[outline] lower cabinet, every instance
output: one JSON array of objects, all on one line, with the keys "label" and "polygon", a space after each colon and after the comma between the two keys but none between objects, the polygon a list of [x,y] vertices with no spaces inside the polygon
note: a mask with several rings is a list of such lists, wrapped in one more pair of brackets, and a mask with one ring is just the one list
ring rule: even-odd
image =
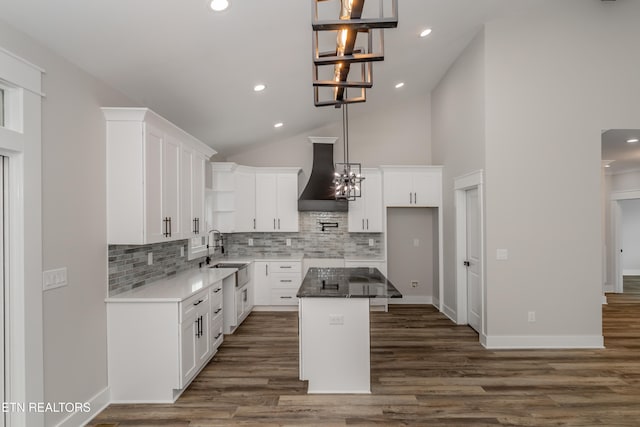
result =
[{"label": "lower cabinet", "polygon": [[112,403],[173,403],[211,358],[222,341],[222,283],[218,282],[181,302],[157,299],[107,303],[108,339],[108,372]]},{"label": "lower cabinet", "polygon": [[236,286],[235,276],[231,276],[223,281],[224,291],[223,295],[224,299],[223,306],[224,304],[223,330],[224,334],[232,334],[235,330],[246,318],[252,310],[254,298],[253,297],[253,280],[250,278],[249,282],[240,287]]},{"label": "lower cabinet", "polygon": [[254,279],[255,305],[270,306],[298,306],[298,300],[296,295],[302,281],[302,265],[301,261],[275,261],[258,261],[254,263]]}]

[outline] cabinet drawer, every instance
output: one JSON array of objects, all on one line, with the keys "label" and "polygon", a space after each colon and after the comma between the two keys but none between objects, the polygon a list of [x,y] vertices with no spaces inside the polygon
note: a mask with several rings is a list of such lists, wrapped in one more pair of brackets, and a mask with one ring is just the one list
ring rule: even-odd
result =
[{"label": "cabinet drawer", "polygon": [[223,318],[221,314],[212,320],[211,327],[211,339],[214,348],[217,348],[223,339]]},{"label": "cabinet drawer", "polygon": [[208,289],[207,291],[201,292],[191,297],[184,301],[180,305],[180,322],[182,323],[183,320],[198,312],[202,312],[203,313],[209,310],[210,306],[209,295]]},{"label": "cabinet drawer", "polygon": [[270,267],[271,273],[286,272],[294,272],[301,273],[301,262],[286,262],[278,261],[276,262],[271,262]]},{"label": "cabinet drawer", "polygon": [[222,282],[218,282],[211,287],[211,306],[213,307],[222,306],[223,296],[222,286]]},{"label": "cabinet drawer", "polygon": [[297,289],[273,289],[271,292],[271,305],[298,305],[298,298],[296,297]]},{"label": "cabinet drawer", "polygon": [[301,283],[301,275],[298,273],[279,273],[277,274],[273,274],[270,282],[272,289],[281,288],[295,288],[296,290],[300,287]]}]

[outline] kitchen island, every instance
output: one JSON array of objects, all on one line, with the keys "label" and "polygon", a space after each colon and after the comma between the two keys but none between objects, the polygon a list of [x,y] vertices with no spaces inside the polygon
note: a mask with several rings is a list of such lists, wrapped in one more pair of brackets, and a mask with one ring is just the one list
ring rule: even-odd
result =
[{"label": "kitchen island", "polygon": [[377,298],[402,298],[401,294],[377,268],[310,268],[307,273],[297,294],[299,301],[299,328],[300,380],[308,380],[308,393],[370,393],[370,326],[369,322],[370,300]]}]

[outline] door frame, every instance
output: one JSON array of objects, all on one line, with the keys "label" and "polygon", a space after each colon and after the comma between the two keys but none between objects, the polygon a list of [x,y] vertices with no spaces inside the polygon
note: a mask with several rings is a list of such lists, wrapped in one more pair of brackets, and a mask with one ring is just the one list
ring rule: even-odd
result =
[{"label": "door frame", "polygon": [[622,233],[621,228],[622,224],[621,215],[621,208],[620,201],[627,200],[640,199],[640,190],[626,190],[622,191],[616,191],[611,193],[611,209],[610,213],[611,223],[612,249],[613,272],[615,280],[613,287],[613,293],[623,293],[623,276],[622,267],[620,261],[620,251],[622,248]]},{"label": "door frame", "polygon": [[484,170],[479,170],[454,178],[455,229],[456,230],[455,251],[456,313],[456,323],[461,325],[468,324],[468,297],[466,268],[463,263],[466,258],[467,237],[466,228],[466,190],[478,189],[478,198],[480,222],[479,236],[480,240],[480,270],[481,314],[480,337],[486,337],[486,295],[485,240],[484,199]]},{"label": "door frame", "polygon": [[[9,168],[7,190],[8,205],[7,210],[8,233],[3,237],[8,240],[7,254],[10,254],[6,267],[5,274],[9,281],[5,285],[5,324],[4,332],[7,349],[5,353],[5,401],[25,404],[44,401],[42,264],[41,139],[41,98],[45,96],[41,91],[43,69],[0,47],[0,81],[10,89],[11,98],[4,113],[10,114],[10,120],[0,130],[0,154],[8,158]],[[17,410],[5,413],[7,426],[44,426],[44,413]]]}]

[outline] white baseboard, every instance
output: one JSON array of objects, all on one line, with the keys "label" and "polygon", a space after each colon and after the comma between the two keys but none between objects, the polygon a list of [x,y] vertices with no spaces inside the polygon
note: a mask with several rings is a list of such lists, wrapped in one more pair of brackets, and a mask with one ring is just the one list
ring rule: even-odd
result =
[{"label": "white baseboard", "polygon": [[446,316],[452,321],[457,324],[457,314],[455,310],[445,304],[444,303],[442,313]]},{"label": "white baseboard", "polygon": [[623,269],[623,275],[633,276],[637,276],[640,275],[640,270],[636,269]]},{"label": "white baseboard", "polygon": [[433,296],[404,296],[401,298],[389,298],[389,305],[400,305],[421,304],[433,304]]},{"label": "white baseboard", "polygon": [[481,344],[488,349],[578,349],[582,348],[587,349],[600,348],[604,348],[604,341],[603,336],[599,335],[594,336],[588,335],[566,336],[508,336],[495,335],[491,336],[481,336]]},{"label": "white baseboard", "polygon": [[86,402],[90,404],[90,411],[86,412],[75,412],[71,413],[64,419],[55,426],[58,427],[73,427],[86,425],[110,404],[110,388],[106,387]]}]

